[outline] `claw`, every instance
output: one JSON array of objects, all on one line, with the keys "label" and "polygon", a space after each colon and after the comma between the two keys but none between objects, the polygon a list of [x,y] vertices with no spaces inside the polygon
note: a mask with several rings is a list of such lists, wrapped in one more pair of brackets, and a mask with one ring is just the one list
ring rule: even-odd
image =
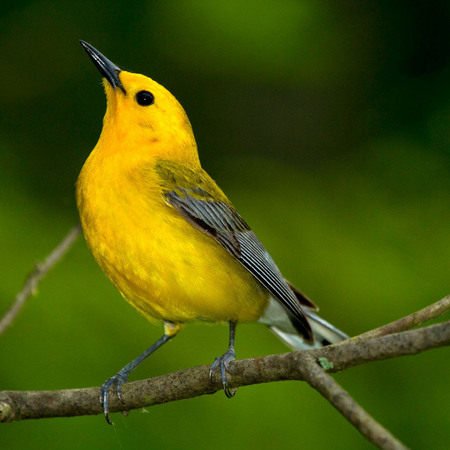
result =
[{"label": "claw", "polygon": [[228,385],[227,379],[226,372],[230,373],[229,368],[230,363],[235,360],[235,352],[233,348],[229,348],[225,354],[221,356],[216,358],[212,365],[210,366],[209,375],[210,381],[212,381],[213,373],[217,367],[220,367],[220,371],[221,375],[222,383],[225,395],[229,398],[233,397],[235,395],[235,391],[231,391]]},{"label": "claw", "polygon": [[165,343],[174,337],[178,331],[183,326],[179,324],[176,328],[175,324],[170,324],[174,326],[171,329],[166,323],[166,327],[170,328],[172,334],[165,334],[156,342],[153,345],[123,368],[115,375],[109,379],[105,381],[100,390],[100,400],[106,420],[111,425],[113,425],[109,417],[108,392],[113,385],[116,385],[116,394],[119,400],[123,403],[122,394],[122,385],[127,382],[129,374],[144,360],[151,354]]},{"label": "claw", "polygon": [[[127,382],[129,374],[146,358],[165,343],[174,337],[182,325],[178,324],[177,327],[169,327],[169,325],[177,325],[168,322],[164,325],[169,329],[166,334],[162,337],[143,353],[136,358],[120,370],[117,374],[105,381],[100,390],[100,400],[105,418],[110,425],[114,425],[109,416],[109,409],[108,394],[111,387],[115,385],[115,391],[119,400],[123,403],[122,394],[122,385]],[[235,391],[230,390],[228,386],[226,372],[229,372],[229,364],[235,360],[234,341],[236,323],[230,320],[230,332],[229,347],[225,354],[216,358],[210,368],[209,375],[211,381],[214,371],[219,365],[221,374],[222,384],[225,394],[229,399],[235,395]]]},{"label": "claw", "polygon": [[127,382],[127,375],[124,375],[120,370],[117,374],[105,381],[100,390],[100,401],[102,405],[104,415],[107,421],[111,426],[114,423],[110,420],[109,416],[108,393],[110,388],[114,385],[116,386],[116,394],[119,400],[123,403],[122,395],[122,385]]}]

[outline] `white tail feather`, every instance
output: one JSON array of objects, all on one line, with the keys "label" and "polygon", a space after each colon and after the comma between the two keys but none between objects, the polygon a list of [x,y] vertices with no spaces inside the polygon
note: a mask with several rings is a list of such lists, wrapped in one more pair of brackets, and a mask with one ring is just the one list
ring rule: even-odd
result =
[{"label": "white tail feather", "polygon": [[265,324],[287,345],[293,349],[299,350],[317,348],[330,344],[334,344],[350,337],[335,327],[307,308],[303,308],[313,331],[315,340],[313,344],[306,343],[301,335],[299,335],[292,324],[286,311],[277,300],[272,299],[263,316],[258,321]]}]

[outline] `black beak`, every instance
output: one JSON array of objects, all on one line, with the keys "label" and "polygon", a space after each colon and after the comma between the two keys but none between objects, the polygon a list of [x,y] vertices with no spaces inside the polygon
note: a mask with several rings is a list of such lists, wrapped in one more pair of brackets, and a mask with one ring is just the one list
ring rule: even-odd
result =
[{"label": "black beak", "polygon": [[81,44],[93,62],[96,67],[102,75],[102,76],[106,78],[113,88],[120,88],[124,94],[127,94],[120,80],[118,75],[121,71],[121,69],[113,63],[91,45],[84,41],[80,40]]}]

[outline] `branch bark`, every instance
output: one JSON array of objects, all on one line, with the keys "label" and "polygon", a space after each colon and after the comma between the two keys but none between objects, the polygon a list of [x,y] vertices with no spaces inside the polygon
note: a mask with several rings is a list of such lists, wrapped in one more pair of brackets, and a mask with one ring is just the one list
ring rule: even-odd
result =
[{"label": "branch bark", "polygon": [[320,393],[353,425],[371,442],[383,449],[396,450],[405,449],[406,447],[386,429],[375,420],[360,406],[354,401],[352,397],[329,376],[319,365],[315,359],[307,356],[305,359],[305,365],[301,367],[303,375],[306,382]]},{"label": "branch bark", "polygon": [[358,340],[373,337],[382,336],[413,328],[442,315],[450,310],[450,295],[416,312],[402,318],[398,320],[385,325],[362,334],[356,337]]},{"label": "branch bark", "polygon": [[[307,351],[300,351],[232,362],[228,381],[231,388],[249,385],[284,380],[298,380],[305,381],[305,375],[302,370],[311,358],[316,362],[320,357],[330,362],[328,372],[338,372],[360,364],[399,356],[412,355],[434,348],[450,345],[450,321],[419,329],[357,341],[351,339],[336,345]],[[0,421],[7,422],[30,419],[100,414],[102,411],[99,400],[99,387],[50,391],[0,391]],[[110,401],[110,411],[115,412],[133,409],[210,394],[222,389],[221,381],[218,377],[209,382],[209,366],[199,366],[157,377],[128,383],[123,386],[123,404],[112,394]]]},{"label": "branch bark", "polygon": [[0,320],[0,335],[10,326],[25,304],[29,297],[35,293],[40,282],[44,278],[48,272],[67,252],[81,233],[81,225],[79,224],[72,228],[54,250],[46,257],[42,263],[36,263],[35,268],[28,276],[23,287],[16,297],[9,309]]}]

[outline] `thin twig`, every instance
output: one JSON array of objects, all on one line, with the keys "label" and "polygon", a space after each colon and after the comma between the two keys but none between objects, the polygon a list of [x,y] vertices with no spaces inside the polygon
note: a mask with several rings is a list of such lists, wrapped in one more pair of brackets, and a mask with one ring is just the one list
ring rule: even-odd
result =
[{"label": "thin twig", "polygon": [[[305,380],[301,370],[305,358],[324,358],[330,362],[328,372],[335,372],[368,362],[400,356],[416,354],[426,350],[450,344],[450,321],[439,324],[400,333],[357,341],[348,340],[340,344],[307,351],[300,351],[245,360],[234,361],[231,365],[228,381],[231,388],[248,385],[285,380]],[[99,402],[99,387],[61,390],[55,391],[0,391],[0,421],[7,422],[28,419],[90,415],[103,413]],[[128,383],[123,386],[123,404],[112,394],[110,398],[110,411],[115,412],[133,409],[210,394],[222,389],[221,377],[214,377],[213,382],[209,381],[209,366],[200,366],[153,378]]]},{"label": "thin twig", "polygon": [[309,357],[304,357],[304,364],[301,368],[305,381],[322,395],[364,436],[372,443],[383,449],[394,450],[407,449],[404,445],[387,430],[367,413],[360,405],[356,403],[350,395],[330,376],[319,366],[316,359]]},{"label": "thin twig", "polygon": [[23,287],[8,310],[0,320],[0,335],[10,326],[25,304],[28,298],[35,293],[38,285],[48,272],[63,256],[70,248],[76,240],[81,231],[81,226],[78,224],[72,228],[60,243],[45,259],[42,263],[37,263],[34,270],[30,273],[25,282]]},{"label": "thin twig", "polygon": [[386,335],[410,329],[420,325],[425,322],[433,319],[449,311],[450,311],[450,294],[444,298],[418,311],[393,322],[359,335],[354,338],[352,338],[357,340]]}]

